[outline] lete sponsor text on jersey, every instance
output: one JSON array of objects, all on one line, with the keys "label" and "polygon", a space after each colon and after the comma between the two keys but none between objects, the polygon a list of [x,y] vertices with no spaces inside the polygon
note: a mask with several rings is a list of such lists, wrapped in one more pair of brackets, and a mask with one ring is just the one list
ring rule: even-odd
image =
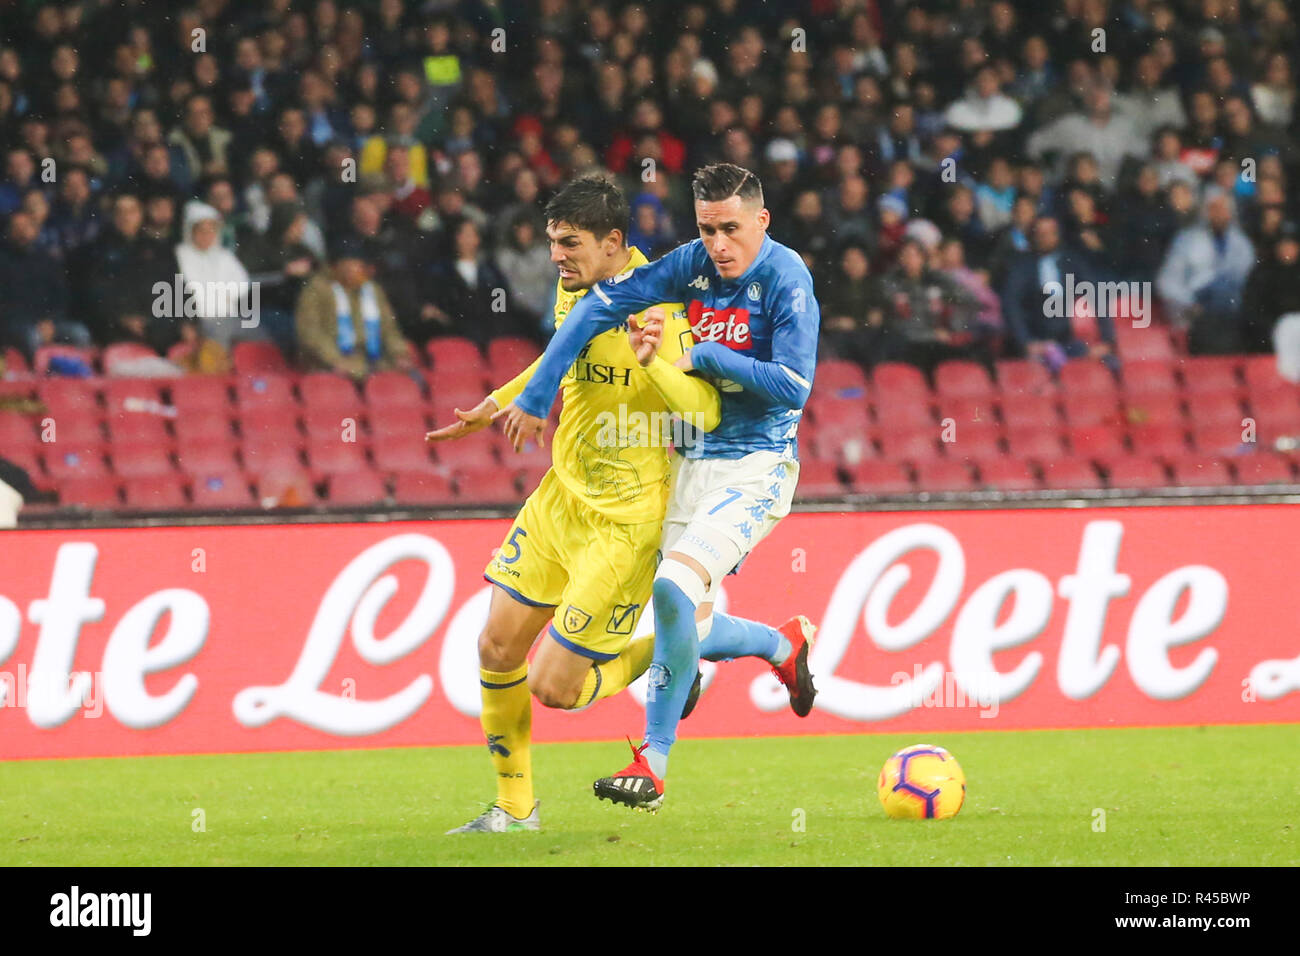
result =
[{"label": "lete sponsor text on jersey", "polygon": [[698,300],[692,300],[688,307],[688,317],[695,343],[718,342],[734,350],[748,350],[752,348],[752,339],[750,333],[750,311],[743,308],[716,309],[706,306]]}]

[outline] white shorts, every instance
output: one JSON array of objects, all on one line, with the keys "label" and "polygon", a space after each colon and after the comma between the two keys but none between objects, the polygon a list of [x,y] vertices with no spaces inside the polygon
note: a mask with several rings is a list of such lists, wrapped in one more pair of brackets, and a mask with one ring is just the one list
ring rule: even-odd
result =
[{"label": "white shorts", "polygon": [[799,461],[774,452],[759,451],[737,459],[708,459],[680,460],[677,465],[663,531],[661,555],[676,551],[695,559],[710,573],[710,584],[704,602],[713,602],[723,577],[736,570],[747,554],[789,513],[798,478]]}]

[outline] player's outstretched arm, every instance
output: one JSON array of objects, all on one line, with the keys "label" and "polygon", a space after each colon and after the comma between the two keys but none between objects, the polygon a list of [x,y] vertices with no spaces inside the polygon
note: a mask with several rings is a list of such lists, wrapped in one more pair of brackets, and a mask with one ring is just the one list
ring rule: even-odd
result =
[{"label": "player's outstretched arm", "polygon": [[720,395],[711,384],[678,368],[664,357],[661,351],[663,336],[663,315],[661,310],[651,309],[645,315],[646,325],[642,328],[633,316],[629,318],[629,340],[639,364],[645,369],[652,384],[669,410],[702,431],[712,431],[720,423],[721,413]]},{"label": "player's outstretched arm", "polygon": [[540,358],[535,360],[524,370],[508,382],[492,392],[475,407],[467,411],[453,409],[458,421],[454,423],[426,433],[426,441],[431,443],[458,439],[477,432],[489,426],[497,412],[512,401],[525,387],[540,362]]},{"label": "player's outstretched arm", "polygon": [[[530,419],[545,419],[563,376],[577,359],[582,349],[593,336],[622,324],[629,315],[661,302],[673,300],[670,293],[687,247],[683,246],[654,262],[595,284],[573,307],[549,343],[531,380],[511,405]],[[508,414],[507,429],[521,416]]]}]

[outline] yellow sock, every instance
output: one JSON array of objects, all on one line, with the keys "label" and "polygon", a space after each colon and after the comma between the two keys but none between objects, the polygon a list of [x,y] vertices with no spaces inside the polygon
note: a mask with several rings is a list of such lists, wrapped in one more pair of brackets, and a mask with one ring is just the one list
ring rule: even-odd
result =
[{"label": "yellow sock", "polygon": [[584,707],[621,691],[648,669],[652,661],[654,648],[654,634],[631,640],[621,653],[614,660],[594,665],[588,672],[574,708]]},{"label": "yellow sock", "polygon": [[522,819],[531,814],[534,805],[533,784],[531,772],[531,697],[527,682],[528,664],[526,662],[514,670],[502,673],[480,668],[482,709],[480,718],[493,764],[497,773],[497,805],[513,816]]}]

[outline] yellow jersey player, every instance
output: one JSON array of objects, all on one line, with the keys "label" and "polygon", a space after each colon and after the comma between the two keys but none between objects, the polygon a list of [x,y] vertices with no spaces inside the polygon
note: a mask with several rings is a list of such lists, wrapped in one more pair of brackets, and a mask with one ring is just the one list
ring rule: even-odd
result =
[{"label": "yellow jersey player", "polygon": [[[483,731],[497,775],[497,800],[486,812],[453,832],[500,832],[540,828],[531,772],[531,694],[547,706],[575,710],[618,692],[648,668],[653,654],[653,635],[631,639],[652,587],[662,525],[668,503],[672,439],[690,439],[693,428],[709,432],[720,419],[720,398],[713,386],[673,365],[693,341],[684,305],[665,303],[591,340],[562,380],[562,415],[553,439],[552,466],[522,508],[484,574],[495,587],[479,647]],[[571,182],[548,203],[546,213],[552,258],[559,270],[555,316],[557,326],[592,284],[625,274],[648,261],[624,240],[629,208],[616,185],[590,177]],[[482,429],[524,389],[537,363],[466,412],[456,409],[457,423],[427,434],[429,441],[453,440]],[[547,631],[530,666],[526,656],[543,628]]]}]

